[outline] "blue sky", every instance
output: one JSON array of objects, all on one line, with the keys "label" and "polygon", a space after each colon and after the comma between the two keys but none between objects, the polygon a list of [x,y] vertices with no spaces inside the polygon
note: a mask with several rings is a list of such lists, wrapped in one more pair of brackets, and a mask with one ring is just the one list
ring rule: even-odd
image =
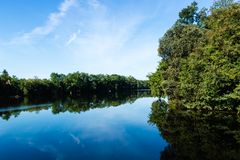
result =
[{"label": "blue sky", "polygon": [[[37,76],[40,78],[48,78],[51,72],[68,73],[78,71],[96,74],[100,73],[111,74],[131,75],[139,79],[146,79],[146,75],[155,71],[157,64],[160,59],[157,55],[158,41],[163,35],[166,30],[171,27],[178,17],[178,12],[192,2],[192,0],[164,0],[67,0],[0,0],[0,69],[7,69],[10,74],[13,74],[21,78],[30,78]],[[208,7],[212,4],[213,0],[198,0],[199,7]]]}]

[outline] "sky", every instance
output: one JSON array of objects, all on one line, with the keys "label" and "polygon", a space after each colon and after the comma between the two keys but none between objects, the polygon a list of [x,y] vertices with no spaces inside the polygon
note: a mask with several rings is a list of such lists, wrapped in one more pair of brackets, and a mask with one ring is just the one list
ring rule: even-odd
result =
[{"label": "sky", "polygon": [[[52,72],[62,73],[66,74],[78,71],[94,74],[118,74],[127,76],[131,75],[139,79],[146,79],[146,75],[155,71],[158,63],[160,59],[157,55],[158,41],[164,34],[174,23],[178,17],[178,13],[183,8],[190,4],[192,0],[151,0],[20,0],[0,0],[0,70],[6,69],[10,75],[15,75],[20,78],[32,78],[36,76],[40,78],[48,78]],[[198,0],[199,8],[212,6],[213,0]]]}]

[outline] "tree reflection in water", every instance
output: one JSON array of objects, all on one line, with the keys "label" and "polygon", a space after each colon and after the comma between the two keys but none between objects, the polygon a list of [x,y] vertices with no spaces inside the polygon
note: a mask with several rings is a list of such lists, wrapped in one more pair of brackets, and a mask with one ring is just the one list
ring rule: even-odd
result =
[{"label": "tree reflection in water", "polygon": [[63,112],[71,112],[78,113],[86,111],[91,109],[98,108],[102,108],[114,106],[118,106],[127,103],[134,103],[138,98],[145,97],[150,97],[150,92],[148,91],[144,91],[139,92],[133,92],[117,93],[113,93],[94,95],[83,95],[82,97],[75,99],[70,98],[60,99],[55,100],[51,99],[44,98],[34,99],[33,100],[29,99],[18,100],[14,99],[0,100],[1,101],[0,108],[0,117],[5,120],[7,120],[12,117],[17,117],[19,116],[21,112],[38,112],[38,111],[51,109],[51,110],[53,114],[57,114]]},{"label": "tree reflection in water", "polygon": [[222,159],[227,160],[240,160],[240,118],[237,114],[233,112],[221,111],[211,111],[205,112],[201,111],[177,110],[168,110],[168,104],[162,100],[157,101],[153,102],[149,122],[155,124],[158,128],[162,136],[166,139],[169,144],[161,154],[160,159],[163,160],[189,160],[187,159],[200,160],[206,159],[213,160],[218,160]]}]

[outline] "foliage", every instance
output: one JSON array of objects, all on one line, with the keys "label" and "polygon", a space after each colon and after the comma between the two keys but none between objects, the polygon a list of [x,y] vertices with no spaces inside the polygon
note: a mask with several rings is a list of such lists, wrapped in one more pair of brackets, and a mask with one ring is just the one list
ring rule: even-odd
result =
[{"label": "foliage", "polygon": [[234,4],[234,0],[218,0],[217,2],[216,0],[211,8],[211,10],[213,10],[223,8],[229,7],[229,6]]},{"label": "foliage", "polygon": [[[217,9],[213,10],[209,16],[203,9],[199,13],[197,5],[195,2],[180,12],[180,18],[173,27],[169,29],[161,39],[159,45],[159,55],[162,59],[158,67],[157,71],[149,76],[150,80],[150,87],[154,96],[168,96],[170,104],[176,105],[177,108],[183,104],[188,108],[200,108],[205,106],[210,107],[216,105],[222,105],[223,108],[232,104],[237,104],[232,106],[238,106],[239,102],[240,66],[240,5],[229,3]],[[195,18],[201,14],[203,18]]]},{"label": "foliage", "polygon": [[2,74],[0,76],[0,96],[8,95],[10,96],[17,95],[21,94],[20,83],[20,81],[14,76],[11,77],[6,70],[3,70]]},{"label": "foliage", "polygon": [[202,8],[199,12],[198,9],[198,7],[196,2],[195,1],[189,6],[188,6],[182,10],[179,14],[179,20],[177,20],[177,23],[191,25],[191,24],[195,24],[199,26],[199,27],[203,27],[204,26],[204,22],[207,17],[207,10],[206,8]]},{"label": "foliage", "polygon": [[164,90],[162,82],[163,82],[163,78],[161,73],[161,67],[159,67],[158,70],[160,70],[160,71],[156,71],[156,72],[148,76],[150,80],[149,83],[152,95],[154,95],[160,97],[164,97],[166,94]]},{"label": "foliage", "polygon": [[144,89],[148,89],[148,81],[138,80],[131,76],[127,77],[114,74],[112,75],[105,75],[101,74],[97,75],[93,75],[85,73],[76,72],[65,75],[63,74],[53,73],[50,75],[50,79],[41,79],[37,78],[33,79],[18,79],[14,76],[10,76],[5,69],[0,76],[0,97],[22,96],[33,97],[52,97],[75,96],[81,96],[85,94],[102,93],[107,93],[132,90]]},{"label": "foliage", "polygon": [[23,91],[23,94],[26,96],[30,96],[35,97],[40,96],[44,96],[48,97],[52,95],[53,93],[53,83],[50,81],[46,79],[41,80],[41,79],[36,78],[34,79],[22,80],[22,83],[21,87]]}]

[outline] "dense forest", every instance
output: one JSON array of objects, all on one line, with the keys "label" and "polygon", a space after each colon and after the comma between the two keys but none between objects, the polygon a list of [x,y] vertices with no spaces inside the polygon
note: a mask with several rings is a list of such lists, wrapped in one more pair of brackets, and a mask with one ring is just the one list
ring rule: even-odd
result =
[{"label": "dense forest", "polygon": [[159,43],[158,53],[161,59],[156,72],[149,75],[151,91],[154,96],[163,97],[167,97],[169,100],[169,108],[213,109],[213,107],[220,109],[228,108],[229,106],[233,106],[235,108],[239,107],[240,101],[240,4],[231,0],[217,0],[210,9],[199,9],[197,3],[195,2],[183,9],[179,14],[179,18],[175,23],[165,34],[160,40]]},{"label": "dense forest", "polygon": [[10,76],[5,69],[0,76],[0,97],[35,97],[40,98],[45,97],[49,98],[54,97],[67,97],[65,96],[73,97],[82,96],[87,94],[106,93],[112,93],[122,91],[131,91],[141,89],[148,89],[148,81],[138,80],[131,76],[127,77],[114,74],[112,75],[102,75],[104,74],[95,75],[84,73],[76,72],[65,75],[63,74],[53,73],[50,75],[50,79],[41,79],[37,78],[31,79],[19,79],[15,76]]}]

